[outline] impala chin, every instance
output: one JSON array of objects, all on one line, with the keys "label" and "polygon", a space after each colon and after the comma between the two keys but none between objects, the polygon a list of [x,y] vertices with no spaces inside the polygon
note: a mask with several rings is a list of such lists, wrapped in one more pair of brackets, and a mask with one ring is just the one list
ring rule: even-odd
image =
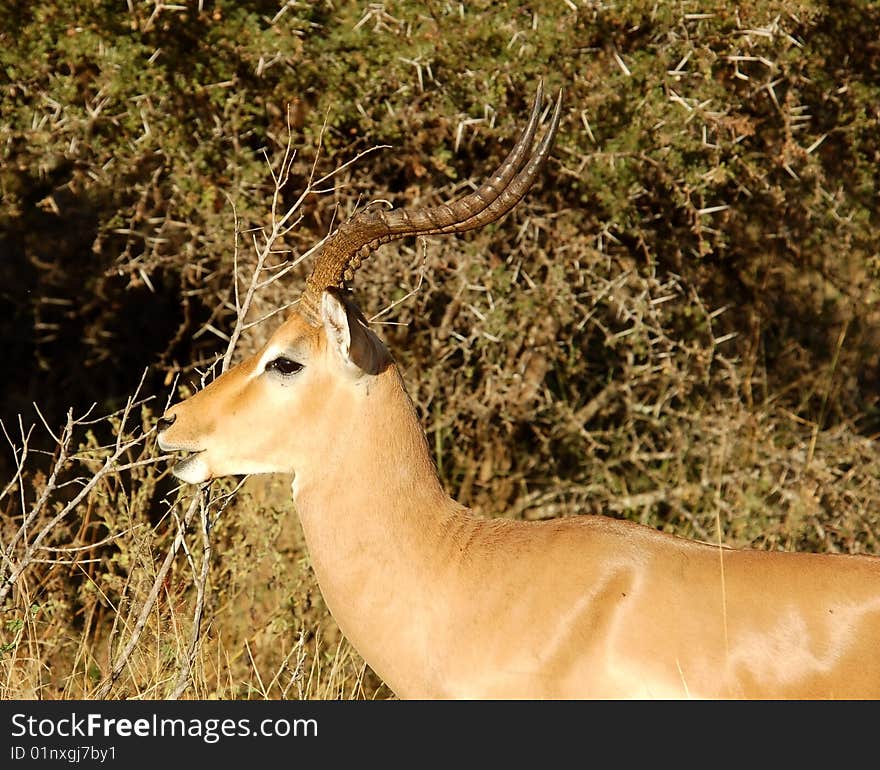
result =
[{"label": "impala chin", "polygon": [[179,462],[171,469],[174,476],[185,483],[194,484],[200,484],[212,479],[212,474],[206,462],[201,454],[195,454]]}]

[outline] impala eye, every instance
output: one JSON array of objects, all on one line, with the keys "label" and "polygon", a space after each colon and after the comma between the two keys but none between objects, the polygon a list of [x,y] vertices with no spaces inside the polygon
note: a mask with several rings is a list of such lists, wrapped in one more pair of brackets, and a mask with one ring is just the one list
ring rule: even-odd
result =
[{"label": "impala eye", "polygon": [[284,357],[279,357],[267,363],[265,367],[265,371],[274,371],[284,376],[289,376],[298,373],[303,367],[303,365],[291,359]]}]

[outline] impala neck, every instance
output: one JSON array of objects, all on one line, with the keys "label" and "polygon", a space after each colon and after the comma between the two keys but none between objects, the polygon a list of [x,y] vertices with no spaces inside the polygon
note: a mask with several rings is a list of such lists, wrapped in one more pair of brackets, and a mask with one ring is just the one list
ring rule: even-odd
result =
[{"label": "impala neck", "polygon": [[325,601],[342,631],[392,688],[406,676],[408,661],[419,660],[419,649],[429,654],[427,637],[436,606],[437,583],[445,568],[437,556],[446,550],[441,543],[462,529],[453,523],[470,519],[464,509],[444,494],[422,430],[395,366],[378,376],[345,414],[334,412],[338,429],[315,444],[304,467],[298,467],[292,489],[313,566]]}]

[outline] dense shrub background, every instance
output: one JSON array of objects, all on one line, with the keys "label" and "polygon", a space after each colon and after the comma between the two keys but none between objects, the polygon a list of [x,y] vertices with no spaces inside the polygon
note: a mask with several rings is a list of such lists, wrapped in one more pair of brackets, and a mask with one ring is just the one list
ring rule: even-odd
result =
[{"label": "dense shrub background", "polygon": [[[517,210],[500,223],[456,239],[390,244],[374,255],[354,288],[368,316],[417,291],[382,315],[380,329],[401,365],[450,493],[485,514],[540,517],[588,512],[627,516],[683,535],[753,547],[880,552],[878,433],[878,169],[880,165],[880,7],[870,2],[384,2],[135,2],[0,2],[0,328],[5,360],[0,416],[6,426],[35,421],[34,401],[51,427],[62,424],[67,408],[117,410],[147,371],[144,389],[161,403],[186,391],[218,353],[234,321],[232,259],[252,260],[251,231],[265,224],[276,185],[270,170],[290,142],[298,156],[280,190],[282,207],[298,199],[315,164],[319,175],[381,144],[303,204],[298,228],[275,245],[277,262],[292,262],[359,204],[382,197],[396,205],[426,205],[462,193],[500,162],[525,118],[538,79],[566,94],[563,122],[548,172]],[[253,684],[254,670],[283,671],[277,639],[337,639],[316,591],[283,480],[247,486],[217,530],[210,627],[195,693],[225,697],[279,696]],[[105,641],[120,599],[137,603],[137,571],[147,569],[172,484],[155,469],[119,482],[130,515],[156,536],[94,551],[87,593],[82,569],[55,566],[35,574],[26,606],[43,620],[7,627],[6,658],[24,640],[38,638],[44,679],[20,675],[20,692],[52,696],[88,693],[106,670]],[[116,527],[121,503],[109,492],[57,531],[58,542],[87,537],[82,522],[103,516],[93,540]],[[308,264],[260,295],[254,316],[295,297]],[[157,670],[174,663],[174,646],[161,666],[142,669],[122,689],[163,693]],[[340,685],[344,694],[386,693],[355,673]],[[8,527],[18,527],[23,512],[14,494],[3,500]],[[270,332],[271,320],[242,339],[242,356]],[[26,476],[37,489],[45,463],[38,456]],[[11,452],[0,465],[7,479],[16,471]],[[178,601],[192,601],[182,572]]]}]

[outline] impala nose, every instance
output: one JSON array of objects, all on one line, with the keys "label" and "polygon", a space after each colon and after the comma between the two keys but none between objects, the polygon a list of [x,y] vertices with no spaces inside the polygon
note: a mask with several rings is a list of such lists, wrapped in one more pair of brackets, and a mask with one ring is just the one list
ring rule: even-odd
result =
[{"label": "impala nose", "polygon": [[171,415],[169,416],[163,416],[157,420],[157,430],[160,434],[172,426],[176,420],[177,415]]}]

